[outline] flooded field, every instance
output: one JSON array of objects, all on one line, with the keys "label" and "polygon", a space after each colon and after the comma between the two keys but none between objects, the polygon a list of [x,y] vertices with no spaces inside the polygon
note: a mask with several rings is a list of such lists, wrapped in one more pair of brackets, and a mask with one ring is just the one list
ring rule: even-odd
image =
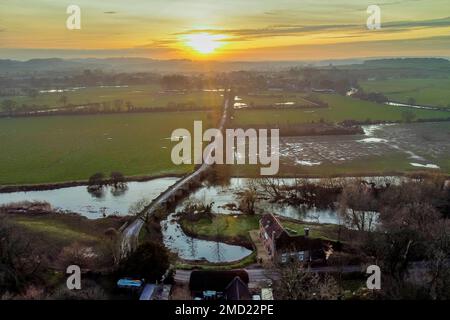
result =
[{"label": "flooded field", "polygon": [[150,201],[155,198],[162,192],[175,183],[180,178],[174,177],[166,177],[143,182],[130,182],[127,184],[128,188],[121,193],[116,193],[109,187],[105,187],[99,196],[94,196],[88,192],[86,186],[80,186],[41,191],[20,192],[6,193],[0,193],[0,205],[16,202],[29,201],[44,201],[49,203],[56,209],[62,211],[75,212],[92,219],[100,218],[104,215],[127,215],[130,206],[142,199]]},{"label": "flooded field", "polygon": [[[396,157],[395,162],[391,162],[393,168],[401,167],[408,171],[415,168],[434,169],[441,169],[446,172],[450,171],[450,127],[450,122],[439,122],[435,123],[393,124],[363,126],[365,135],[331,136],[291,137],[282,138],[280,144],[281,163],[285,165],[309,168],[324,165],[336,167],[372,158],[383,158]],[[370,171],[370,166],[368,162],[366,171]]]}]

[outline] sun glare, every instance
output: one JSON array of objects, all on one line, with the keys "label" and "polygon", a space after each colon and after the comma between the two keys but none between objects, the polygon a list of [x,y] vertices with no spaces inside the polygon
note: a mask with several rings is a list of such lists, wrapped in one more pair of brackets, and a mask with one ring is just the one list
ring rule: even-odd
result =
[{"label": "sun glare", "polygon": [[207,33],[197,33],[191,34],[186,36],[185,44],[190,47],[196,52],[204,55],[213,53],[225,43],[222,40],[226,38],[224,35],[215,35]]}]

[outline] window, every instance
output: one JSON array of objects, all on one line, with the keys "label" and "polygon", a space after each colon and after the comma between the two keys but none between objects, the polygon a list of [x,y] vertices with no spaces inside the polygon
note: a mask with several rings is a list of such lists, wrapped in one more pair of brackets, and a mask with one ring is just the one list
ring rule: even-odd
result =
[{"label": "window", "polygon": [[305,253],[304,251],[299,251],[298,254],[298,260],[300,261],[304,261],[304,257]]},{"label": "window", "polygon": [[286,263],[288,259],[288,255],[284,253],[281,255],[281,261],[282,263]]}]

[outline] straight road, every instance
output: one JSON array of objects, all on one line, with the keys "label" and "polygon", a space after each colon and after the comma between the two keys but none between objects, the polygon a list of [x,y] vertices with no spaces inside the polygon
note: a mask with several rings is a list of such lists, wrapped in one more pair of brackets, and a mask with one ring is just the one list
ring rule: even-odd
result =
[{"label": "straight road", "polygon": [[[209,158],[213,155],[211,150],[201,166],[196,170],[183,178],[170,187],[153,201],[147,210],[147,214],[150,214],[156,211],[163,204],[173,196],[178,190],[182,190],[184,186],[192,181],[196,181],[197,178],[208,169]],[[137,247],[138,243],[138,237],[144,222],[138,218],[125,228],[122,234],[121,251],[122,258],[125,256],[131,251]],[[219,125],[219,130],[222,131],[228,118],[230,104],[234,101],[234,96],[228,96],[225,98],[223,112]]]}]

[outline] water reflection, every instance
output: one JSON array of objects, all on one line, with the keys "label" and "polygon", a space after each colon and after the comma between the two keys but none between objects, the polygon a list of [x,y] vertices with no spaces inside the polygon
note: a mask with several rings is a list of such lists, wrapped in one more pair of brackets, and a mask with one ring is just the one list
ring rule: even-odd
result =
[{"label": "water reflection", "polygon": [[150,201],[155,198],[162,192],[175,183],[180,178],[174,177],[167,177],[141,182],[128,182],[126,190],[117,190],[118,188],[108,186],[101,189],[101,193],[88,193],[86,186],[80,186],[40,191],[5,193],[0,193],[0,205],[13,202],[30,201],[44,201],[49,203],[55,208],[62,211],[76,212],[91,219],[100,218],[104,216],[113,214],[120,215],[127,215],[131,205],[144,198]]},{"label": "water reflection", "polygon": [[170,250],[178,254],[179,257],[186,260],[205,260],[212,263],[236,261],[244,258],[252,253],[252,251],[240,246],[231,245],[216,241],[208,241],[190,237],[185,234],[176,220],[174,212],[166,220],[162,222],[162,226],[163,240],[166,247]]}]

